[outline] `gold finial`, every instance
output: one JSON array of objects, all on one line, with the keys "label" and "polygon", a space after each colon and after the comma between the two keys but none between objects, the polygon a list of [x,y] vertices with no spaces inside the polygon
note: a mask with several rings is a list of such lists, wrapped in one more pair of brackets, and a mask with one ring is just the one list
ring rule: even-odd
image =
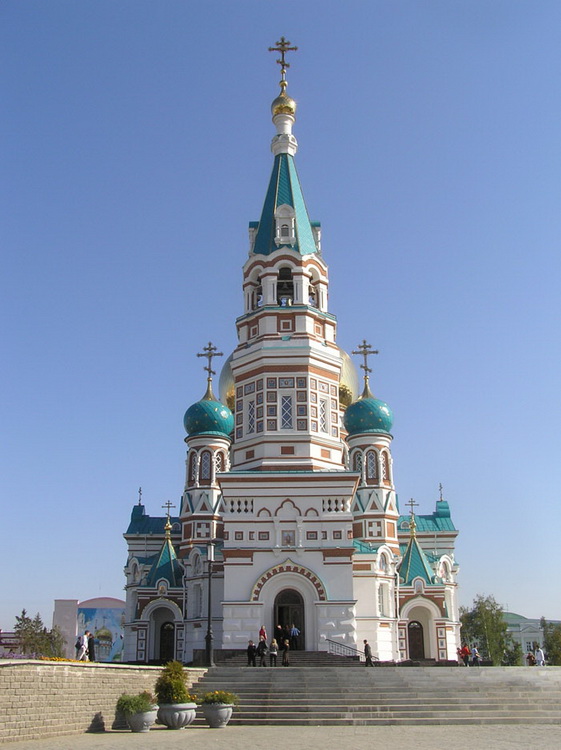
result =
[{"label": "gold finial", "polygon": [[372,371],[372,369],[368,367],[368,355],[380,354],[378,350],[373,350],[364,338],[362,343],[356,351],[352,351],[352,355],[361,355],[364,359],[364,363],[359,366],[364,370],[364,389],[362,394],[362,398],[373,398],[373,395],[370,390],[369,385],[369,375]]},{"label": "gold finial", "polygon": [[197,357],[206,357],[209,363],[203,369],[208,372],[207,383],[207,390],[202,400],[216,400],[212,390],[212,376],[217,373],[212,368],[212,358],[219,356],[223,356],[223,352],[218,352],[215,346],[210,341],[207,346],[203,348],[203,353],[197,353]]},{"label": "gold finial", "polygon": [[409,502],[405,504],[410,506],[410,535],[413,539],[416,535],[416,527],[415,516],[413,508],[419,504],[414,501],[412,497]]},{"label": "gold finial", "polygon": [[166,508],[167,512],[167,516],[166,523],[164,528],[165,532],[165,537],[168,541],[170,539],[172,526],[170,520],[170,508],[174,508],[177,507],[168,500],[161,508]]},{"label": "gold finial", "polygon": [[275,61],[281,66],[281,80],[279,83],[281,90],[281,95],[284,93],[287,86],[286,75],[286,70],[291,66],[285,59],[286,52],[291,51],[297,51],[298,47],[289,45],[292,44],[282,36],[280,40],[276,42],[276,46],[267,48],[271,51],[280,52],[281,58]]}]

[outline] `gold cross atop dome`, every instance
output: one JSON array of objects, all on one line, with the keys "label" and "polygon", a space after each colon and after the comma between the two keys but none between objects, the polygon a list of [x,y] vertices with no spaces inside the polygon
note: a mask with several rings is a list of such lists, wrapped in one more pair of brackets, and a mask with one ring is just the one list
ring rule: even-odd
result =
[{"label": "gold cross atop dome", "polygon": [[365,339],[364,339],[361,345],[359,345],[358,349],[352,352],[353,355],[361,355],[364,359],[364,363],[359,366],[364,370],[364,390],[361,398],[373,398],[373,395],[370,390],[369,385],[369,374],[372,370],[368,365],[368,356],[376,354],[380,351],[372,349],[371,345],[367,343]]},{"label": "gold cross atop dome", "polygon": [[298,47],[294,46],[290,46],[291,42],[287,40],[282,35],[280,40],[276,42],[276,46],[267,48],[272,52],[280,52],[281,58],[275,61],[281,66],[281,82],[280,80],[281,93],[283,93],[287,85],[286,78],[286,70],[291,66],[285,59],[285,54],[289,51],[297,51]]},{"label": "gold cross atop dome", "polygon": [[207,346],[203,347],[203,351],[201,353],[197,353],[197,357],[206,357],[208,361],[207,365],[203,369],[208,372],[207,383],[207,391],[202,400],[216,400],[212,390],[212,376],[217,373],[212,368],[212,360],[214,357],[223,356],[223,352],[218,352],[215,346],[210,341]]},{"label": "gold cross atop dome", "polygon": [[419,504],[414,501],[412,497],[409,502],[405,504],[410,507],[410,536],[415,538],[416,534],[416,525],[415,516],[413,508]]},{"label": "gold cross atop dome", "polygon": [[170,509],[177,507],[169,501],[168,501],[163,505],[161,507],[166,509],[167,515],[165,527],[164,526],[166,539],[169,539],[172,526],[170,519]]}]

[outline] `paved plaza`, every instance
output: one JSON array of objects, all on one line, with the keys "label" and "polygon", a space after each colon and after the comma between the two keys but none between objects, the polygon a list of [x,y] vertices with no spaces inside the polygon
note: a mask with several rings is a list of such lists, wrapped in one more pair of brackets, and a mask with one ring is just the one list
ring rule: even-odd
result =
[{"label": "paved plaza", "polygon": [[201,728],[191,728],[175,731],[157,727],[146,734],[136,734],[126,731],[115,731],[98,734],[72,735],[41,740],[5,743],[6,750],[88,750],[231,750],[271,750],[289,747],[295,750],[386,750],[390,747],[394,750],[469,750],[485,747],[491,750],[509,750],[516,747],[522,750],[559,750],[561,746],[561,725],[459,725],[455,726],[380,726],[319,727],[277,726],[250,727],[232,726],[221,730]]}]

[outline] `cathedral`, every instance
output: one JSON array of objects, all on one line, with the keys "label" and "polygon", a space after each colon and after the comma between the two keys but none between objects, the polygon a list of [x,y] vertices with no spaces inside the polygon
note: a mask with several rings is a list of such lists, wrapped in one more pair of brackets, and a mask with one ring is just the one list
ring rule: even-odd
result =
[{"label": "cathedral", "polygon": [[455,660],[460,637],[454,548],[456,535],[447,501],[440,495],[433,513],[416,515],[412,499],[407,513],[399,509],[391,450],[393,414],[389,406],[371,393],[369,356],[376,353],[364,339],[352,354],[358,357],[364,378],[361,385],[352,358],[337,345],[337,318],[329,308],[329,274],[322,252],[320,222],[310,220],[295,164],[297,142],[293,133],[297,103],[287,94],[287,53],[293,50],[283,36],[274,49],[281,69],[280,92],[271,105],[275,133],[272,139],[273,166],[260,219],[249,223],[249,253],[243,269],[243,309],[235,321],[238,345],[223,364],[217,386],[213,368],[221,354],[211,342],[197,356],[206,360],[207,392],[185,412],[186,474],[179,515],[148,516],[140,495],[125,536],[127,546],[124,662],[146,663],[178,659],[188,663],[246,648],[249,639],[256,641],[263,624],[271,637],[276,626],[297,626],[299,649],[355,654],[366,638],[380,661]]}]

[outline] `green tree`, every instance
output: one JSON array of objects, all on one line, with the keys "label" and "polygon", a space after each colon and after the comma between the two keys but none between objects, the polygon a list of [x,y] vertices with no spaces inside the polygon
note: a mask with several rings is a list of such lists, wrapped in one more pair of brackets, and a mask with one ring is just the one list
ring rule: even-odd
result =
[{"label": "green tree", "polygon": [[27,615],[26,609],[23,609],[21,615],[16,617],[16,623],[14,627],[14,631],[18,636],[20,648],[22,654],[39,656],[60,657],[64,656],[63,649],[65,644],[65,640],[59,628],[55,626],[50,632],[45,626],[39,613],[32,619]]},{"label": "green tree", "polygon": [[552,665],[561,666],[561,624],[548,623],[543,616],[540,620],[540,625],[543,631],[543,647],[547,657],[547,663]]},{"label": "green tree", "polygon": [[521,655],[521,647],[515,643],[507,630],[507,625],[503,616],[503,609],[492,596],[478,595],[473,602],[472,609],[460,607],[460,618],[462,625],[461,636],[463,641],[471,644],[476,643],[479,649],[487,653],[493,665],[520,663]]}]

